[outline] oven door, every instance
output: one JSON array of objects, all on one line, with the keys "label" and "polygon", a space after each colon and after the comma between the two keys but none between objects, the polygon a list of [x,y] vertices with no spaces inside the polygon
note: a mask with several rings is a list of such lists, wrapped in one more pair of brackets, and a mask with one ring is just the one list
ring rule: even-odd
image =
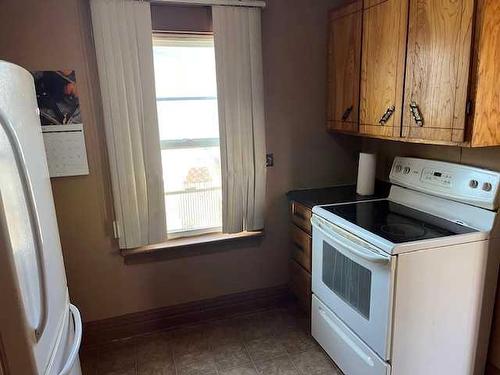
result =
[{"label": "oven door", "polygon": [[313,251],[312,290],[316,297],[332,310],[343,322],[384,360],[390,359],[390,345],[391,309],[396,258],[391,256],[379,249],[339,227],[315,215],[311,219],[313,230]]}]

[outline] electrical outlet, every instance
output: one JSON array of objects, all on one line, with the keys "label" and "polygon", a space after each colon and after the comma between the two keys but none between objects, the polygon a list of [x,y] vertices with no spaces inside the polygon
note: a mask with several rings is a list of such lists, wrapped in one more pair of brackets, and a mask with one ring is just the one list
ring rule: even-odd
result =
[{"label": "electrical outlet", "polygon": [[273,153],[268,153],[270,154],[266,154],[266,167],[270,167],[274,166],[274,158]]}]

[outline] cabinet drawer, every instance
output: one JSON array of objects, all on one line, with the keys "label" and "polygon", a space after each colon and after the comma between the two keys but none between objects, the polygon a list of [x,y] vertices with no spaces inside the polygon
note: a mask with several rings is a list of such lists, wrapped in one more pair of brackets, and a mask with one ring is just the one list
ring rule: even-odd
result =
[{"label": "cabinet drawer", "polygon": [[292,218],[292,222],[300,228],[307,232],[309,234],[311,234],[311,223],[310,221],[312,214],[311,210],[305,206],[301,204],[296,202],[292,202],[291,209]]},{"label": "cabinet drawer", "polygon": [[295,225],[291,223],[290,235],[291,233],[292,249],[292,258],[308,271],[311,272],[311,236]]},{"label": "cabinet drawer", "polygon": [[290,289],[297,298],[300,305],[304,310],[310,313],[311,303],[311,276],[309,272],[308,272],[295,261],[290,259]]}]

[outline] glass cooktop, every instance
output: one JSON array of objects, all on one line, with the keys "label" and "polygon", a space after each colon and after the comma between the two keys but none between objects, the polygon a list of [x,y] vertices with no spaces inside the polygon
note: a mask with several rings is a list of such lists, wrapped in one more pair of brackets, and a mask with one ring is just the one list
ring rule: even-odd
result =
[{"label": "glass cooktop", "polygon": [[363,202],[331,206],[323,206],[322,208],[356,225],[393,243],[401,243],[443,237],[460,234],[476,232],[476,230],[408,207],[388,200],[381,200],[377,201]]}]

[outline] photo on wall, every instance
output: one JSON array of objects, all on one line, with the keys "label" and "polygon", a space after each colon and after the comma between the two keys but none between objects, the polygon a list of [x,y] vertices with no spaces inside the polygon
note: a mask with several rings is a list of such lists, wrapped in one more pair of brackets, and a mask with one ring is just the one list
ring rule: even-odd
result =
[{"label": "photo on wall", "polygon": [[58,70],[56,71],[38,71],[32,72],[34,77],[37,100],[40,113],[41,126],[52,125],[60,125],[81,124],[82,121],[76,79],[76,75],[75,70]]}]

